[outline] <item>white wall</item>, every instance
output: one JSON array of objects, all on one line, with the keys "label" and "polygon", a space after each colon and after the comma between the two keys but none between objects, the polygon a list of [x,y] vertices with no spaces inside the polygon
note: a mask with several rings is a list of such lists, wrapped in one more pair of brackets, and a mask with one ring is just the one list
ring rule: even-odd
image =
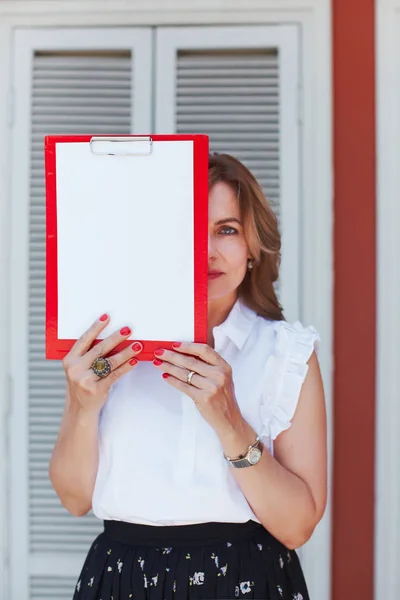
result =
[{"label": "white wall", "polygon": [[[0,0],[0,118],[0,280],[0,357],[2,368],[0,372],[0,491],[0,596],[6,598],[7,524],[7,480],[6,415],[12,398],[9,381],[10,368],[8,351],[11,333],[9,326],[9,298],[10,268],[9,259],[10,201],[9,184],[12,102],[8,113],[9,96],[12,91],[11,68],[11,50],[13,29],[18,27],[73,26],[110,26],[169,25],[298,23],[302,31],[302,49],[300,59],[303,84],[301,95],[303,107],[301,153],[303,157],[302,174],[302,232],[304,265],[301,290],[301,318],[307,323],[313,323],[320,331],[323,341],[320,358],[326,389],[329,419],[331,420],[332,327],[332,228],[331,117],[330,0],[170,0],[112,0],[60,0],[56,1],[16,0],[8,1]],[[328,600],[330,587],[330,507],[326,516],[303,555],[303,559],[312,597],[322,600]]]}]

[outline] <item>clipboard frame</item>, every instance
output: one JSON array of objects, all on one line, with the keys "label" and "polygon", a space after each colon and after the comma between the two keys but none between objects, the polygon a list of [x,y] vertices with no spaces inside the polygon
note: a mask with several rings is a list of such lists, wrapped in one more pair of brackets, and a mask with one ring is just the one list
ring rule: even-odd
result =
[{"label": "clipboard frame", "polygon": [[[124,139],[126,141],[149,139],[153,142],[172,141],[193,141],[194,225],[194,342],[206,343],[208,334],[207,323],[208,289],[208,167],[208,155],[209,149],[208,136],[200,134],[186,135],[124,135],[97,134],[93,135],[49,135],[44,138],[45,160],[46,202],[46,306],[45,328],[46,359],[62,360],[75,343],[76,339],[58,339],[58,257],[57,234],[57,192],[56,169],[56,144],[61,143],[91,143],[94,138],[110,140]],[[161,347],[171,350],[173,341],[138,340],[143,344],[144,349],[137,358],[141,360],[154,360],[154,350]],[[132,338],[119,345],[108,356],[114,354],[132,343]],[[102,341],[96,340],[94,345]]]}]

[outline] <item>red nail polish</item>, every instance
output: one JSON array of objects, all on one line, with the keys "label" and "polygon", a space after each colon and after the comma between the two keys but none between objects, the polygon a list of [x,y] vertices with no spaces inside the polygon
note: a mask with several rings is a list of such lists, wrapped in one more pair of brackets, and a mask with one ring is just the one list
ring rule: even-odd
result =
[{"label": "red nail polish", "polygon": [[153,353],[157,356],[162,356],[164,352],[164,350],[162,349],[158,349]]},{"label": "red nail polish", "polygon": [[140,343],[136,342],[132,345],[132,349],[136,352],[138,352],[142,349],[142,345]]},{"label": "red nail polish", "polygon": [[131,333],[131,329],[128,327],[124,327],[120,330],[120,334],[123,336],[129,336]]},{"label": "red nail polish", "polygon": [[174,342],[172,345],[173,348],[178,348],[182,345],[181,342]]},{"label": "red nail polish", "polygon": [[135,359],[133,359],[129,361],[129,363],[131,366],[135,366],[136,365],[138,361]]},{"label": "red nail polish", "polygon": [[162,376],[165,380],[166,379],[169,377],[169,374],[167,373],[163,373]]},{"label": "red nail polish", "polygon": [[103,314],[100,318],[99,320],[103,322],[107,320],[108,316],[107,314]]},{"label": "red nail polish", "polygon": [[153,359],[153,364],[156,366],[160,366],[164,363],[162,361],[155,359],[154,361]]}]

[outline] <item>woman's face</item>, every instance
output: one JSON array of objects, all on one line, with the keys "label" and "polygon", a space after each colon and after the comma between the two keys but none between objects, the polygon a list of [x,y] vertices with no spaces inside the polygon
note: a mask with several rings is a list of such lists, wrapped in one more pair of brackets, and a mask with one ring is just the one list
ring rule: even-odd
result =
[{"label": "woman's face", "polygon": [[230,186],[222,182],[217,182],[211,189],[209,193],[209,214],[208,277],[208,296],[210,301],[236,295],[237,289],[245,277],[249,255],[247,243],[244,236],[238,202],[235,194]]}]

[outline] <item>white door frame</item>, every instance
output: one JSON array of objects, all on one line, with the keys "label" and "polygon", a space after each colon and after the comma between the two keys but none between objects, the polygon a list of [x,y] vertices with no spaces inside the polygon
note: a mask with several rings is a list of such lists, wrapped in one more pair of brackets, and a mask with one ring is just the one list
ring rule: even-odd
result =
[{"label": "white door frame", "polygon": [[[313,323],[320,331],[323,343],[319,354],[324,379],[330,428],[329,447],[332,448],[332,374],[333,370],[332,295],[333,266],[332,235],[332,179],[331,38],[330,0],[172,0],[166,4],[164,0],[115,0],[112,4],[107,0],[60,0],[49,3],[38,0],[7,0],[0,3],[0,77],[7,94],[0,94],[0,135],[3,142],[0,147],[0,256],[5,258],[0,264],[0,289],[10,289],[10,157],[12,110],[11,43],[13,29],[19,27],[80,27],[190,25],[219,25],[295,23],[301,28],[302,97],[302,163],[301,174],[303,203],[302,208],[302,234],[304,265],[301,293],[300,315],[305,324]],[[303,561],[311,596],[320,600],[330,600],[330,501],[325,516],[303,553]],[[6,428],[6,414],[12,398],[9,386],[11,363],[9,353],[10,341],[14,334],[11,329],[9,298],[2,294],[0,300],[0,352],[3,368],[0,372],[0,432]],[[0,493],[0,588],[6,580],[7,552],[7,493]],[[8,452],[5,438],[0,435],[0,490],[7,490],[8,481],[6,474]],[[6,589],[2,595],[8,598]]]},{"label": "white door frame", "polygon": [[399,113],[400,99],[400,0],[378,0],[376,8],[377,70],[377,198],[378,232],[377,258],[378,264],[378,307],[377,330],[378,351],[377,357],[376,457],[375,554],[375,599],[397,600],[400,587],[400,572],[397,561],[400,551],[399,525],[400,521],[400,439],[399,435],[400,419],[400,311],[400,271],[399,267],[400,247],[399,227],[400,223],[400,139],[399,135],[400,119]]}]

